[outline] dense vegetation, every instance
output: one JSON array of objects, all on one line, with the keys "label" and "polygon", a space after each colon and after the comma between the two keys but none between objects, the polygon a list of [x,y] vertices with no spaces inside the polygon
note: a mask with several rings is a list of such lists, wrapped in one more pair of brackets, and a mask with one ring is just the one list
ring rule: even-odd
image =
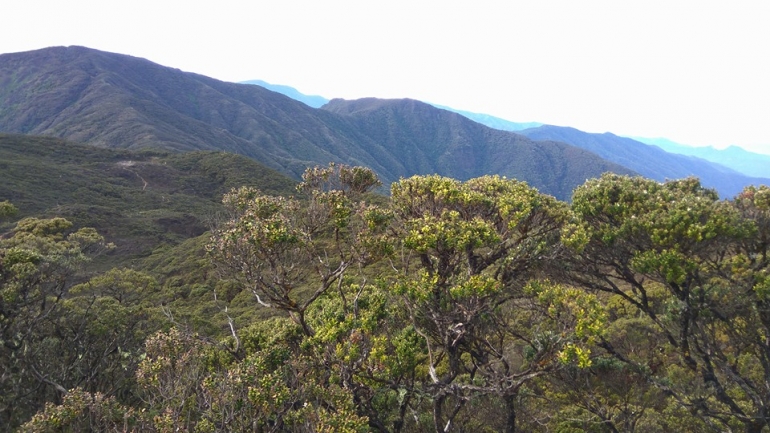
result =
[{"label": "dense vegetation", "polygon": [[234,187],[254,186],[272,194],[287,194],[293,190],[295,182],[248,158],[222,152],[202,152],[172,153],[156,150],[138,152],[81,145],[53,138],[0,134],[0,199],[12,202],[20,211],[20,216],[60,216],[69,219],[78,227],[92,227],[120,247],[101,259],[108,266],[146,256],[160,243],[173,245],[206,231],[219,210],[222,195]]},{"label": "dense vegetation", "polygon": [[[90,146],[31,136],[0,135],[0,431],[351,431],[409,432],[542,431],[569,432],[770,431],[770,257],[770,188],[749,186],[727,201],[692,178],[664,182],[612,174],[586,181],[602,172],[632,173],[576,147],[495,131],[417,101],[335,100],[319,111],[253,86],[225,83],[131,58],[73,46],[0,57],[0,129],[75,138]],[[237,153],[250,156],[297,179],[304,172],[301,184]],[[336,164],[305,169],[331,160],[370,165],[371,169]]]},{"label": "dense vegetation", "polygon": [[[750,187],[727,202],[694,179],[660,182],[609,174],[578,187],[570,205],[543,194],[522,182],[489,175],[464,181],[434,175],[413,177],[394,183],[387,198],[371,194],[380,182],[369,169],[337,165],[307,170],[299,187],[290,194],[283,187],[235,186],[240,179],[204,162],[221,154],[170,155],[149,153],[116,156],[114,161],[164,161],[208,196],[227,184],[223,204],[208,209],[213,230],[203,235],[184,231],[179,238],[159,239],[154,251],[119,263],[103,260],[121,249],[100,231],[111,231],[107,220],[96,229],[69,221],[78,214],[55,215],[58,208],[43,207],[20,218],[23,197],[0,203],[0,217],[6,221],[0,240],[0,424],[4,430],[39,431],[596,431],[735,431],[758,432],[769,430],[770,295],[770,187]],[[123,181],[139,192],[148,180],[143,170],[136,175],[113,178],[116,194],[127,194]],[[82,154],[78,163],[84,173],[99,165]],[[7,168],[24,162],[4,160]]]}]

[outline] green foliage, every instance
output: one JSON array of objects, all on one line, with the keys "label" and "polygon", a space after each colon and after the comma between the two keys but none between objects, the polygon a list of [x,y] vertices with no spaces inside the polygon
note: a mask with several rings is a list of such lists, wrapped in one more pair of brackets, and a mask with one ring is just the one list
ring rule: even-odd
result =
[{"label": "green foliage", "polygon": [[142,422],[142,414],[117,402],[112,398],[99,393],[91,394],[79,389],[74,389],[65,396],[61,405],[46,404],[45,409],[36,415],[17,431],[29,433],[66,432],[99,431],[143,431],[149,426]]},{"label": "green foliage", "polygon": [[[585,233],[583,242],[574,249],[578,255],[571,276],[585,287],[618,296],[630,308],[647,317],[647,327],[667,356],[654,356],[656,368],[648,373],[650,380],[706,423],[731,428],[740,426],[748,431],[760,431],[768,422],[763,416],[770,404],[765,394],[755,392],[770,372],[765,361],[770,354],[762,341],[769,332],[764,288],[768,267],[767,209],[764,199],[766,188],[747,188],[734,202],[720,201],[715,192],[701,187],[696,178],[660,183],[643,179],[606,175],[577,189],[573,198],[573,209],[577,217],[573,225]],[[604,345],[618,358],[638,366],[643,361],[625,350],[628,344]]]},{"label": "green foliage", "polygon": [[[378,229],[377,219],[370,206],[355,201],[378,182],[371,171],[332,165],[327,169],[307,170],[299,190],[310,190],[308,201],[303,203],[296,199],[264,195],[254,188],[242,188],[227,194],[223,201],[232,216],[214,232],[209,250],[228,276],[238,279],[246,287],[250,288],[260,304],[286,312],[311,336],[315,332],[305,318],[308,307],[344,275],[352,265],[365,266],[373,259],[371,255],[359,240]],[[309,287],[310,294],[305,293],[305,287]],[[325,190],[313,188],[324,186]]]},{"label": "green foliage", "polygon": [[[14,229],[0,237],[0,344],[0,363],[4,371],[0,381],[4,391],[0,399],[0,420],[3,424],[14,425],[43,403],[46,395],[53,389],[57,392],[67,391],[59,383],[62,377],[55,372],[45,368],[51,360],[49,349],[56,346],[57,341],[46,337],[62,333],[56,327],[58,318],[62,317],[60,306],[78,272],[90,259],[92,255],[109,246],[105,245],[102,237],[91,228],[72,229],[72,224],[64,218],[43,219],[28,217],[17,222]],[[71,367],[62,359],[52,359],[66,370]],[[57,356],[62,354],[54,350]]]},{"label": "green foliage", "polygon": [[440,426],[462,415],[460,411],[466,404],[492,397],[502,399],[507,429],[515,428],[516,409],[512,402],[523,385],[532,379],[574,362],[583,367],[590,366],[589,352],[579,341],[589,342],[602,326],[598,303],[576,296],[577,291],[532,282],[560,254],[555,242],[568,215],[565,206],[520,182],[492,176],[462,182],[437,176],[424,176],[402,180],[392,186],[393,227],[391,240],[399,251],[394,284],[388,285],[404,309],[404,318],[412,332],[424,340],[425,350],[420,393],[431,396],[435,426]]},{"label": "green foliage", "polygon": [[560,330],[557,345],[561,348],[556,355],[559,361],[565,364],[574,364],[581,368],[590,367],[592,363],[590,346],[603,337],[607,323],[607,313],[596,297],[577,288],[568,288],[539,281],[532,281],[525,290],[534,295],[541,305],[547,309],[547,317],[540,326],[552,321],[551,327],[556,330]]},{"label": "green foliage", "polygon": [[337,385],[324,384],[324,374],[316,369],[314,360],[302,354],[299,348],[287,344],[291,339],[279,338],[287,334],[272,332],[265,323],[252,327],[246,334],[253,344],[247,344],[248,352],[243,359],[234,358],[215,345],[203,341],[196,336],[173,330],[167,333],[159,333],[147,340],[147,352],[138,369],[138,379],[153,411],[153,426],[156,431],[213,431],[234,430],[327,431],[358,432],[365,431],[366,419],[357,415],[349,395]]},{"label": "green foliage", "polygon": [[[768,402],[761,390],[767,376],[770,275],[770,189],[750,187],[732,201],[724,201],[692,179],[662,183],[608,174],[577,189],[571,206],[537,192],[525,183],[494,176],[461,181],[437,176],[416,176],[393,184],[390,198],[369,196],[378,181],[371,170],[333,164],[307,171],[294,197],[252,187],[232,188],[224,199],[211,234],[162,240],[150,255],[100,273],[89,258],[112,250],[99,233],[67,218],[38,216],[14,220],[10,202],[0,207],[13,226],[0,236],[0,324],[2,332],[0,413],[4,427],[33,431],[121,430],[126,431],[582,431],[763,431]],[[149,153],[131,156],[137,162],[162,161],[191,176],[173,181],[202,186],[194,176],[209,177],[214,184],[204,195],[243,179],[215,165],[241,161],[217,154],[162,155]],[[101,189],[103,197],[122,196],[118,187]]]},{"label": "green foliage", "polygon": [[12,204],[6,200],[7,201],[4,201],[0,202],[0,218],[4,218],[9,217],[15,215],[18,211],[18,209]]},{"label": "green foliage", "polygon": [[302,177],[303,181],[297,188],[301,190],[319,193],[333,191],[338,191],[344,195],[349,196],[354,196],[364,194],[381,185],[381,183],[373,171],[364,167],[352,167],[341,164],[330,163],[327,168],[318,166],[307,169]]}]

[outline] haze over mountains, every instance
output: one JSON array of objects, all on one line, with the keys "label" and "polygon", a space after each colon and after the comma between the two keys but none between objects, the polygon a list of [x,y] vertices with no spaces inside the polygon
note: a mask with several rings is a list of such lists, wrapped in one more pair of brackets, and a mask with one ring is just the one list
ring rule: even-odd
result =
[{"label": "haze over mountains", "polygon": [[[723,191],[723,195],[729,196],[741,190],[744,186],[753,182],[753,178],[766,178],[770,172],[770,156],[750,152],[734,146],[721,150],[710,147],[693,147],[681,145],[665,139],[627,138],[608,133],[601,134],[587,133],[574,128],[546,125],[536,122],[518,123],[484,114],[465,111],[443,106],[433,106],[460,114],[478,123],[497,129],[507,131],[515,131],[536,140],[548,140],[564,142],[590,151],[606,159],[631,169],[644,176],[660,181],[694,175],[698,176],[705,185]],[[275,85],[259,80],[252,80],[243,83],[259,85],[315,107],[321,107],[330,100],[318,96],[308,96],[289,86]]]},{"label": "haze over mountains", "polygon": [[[435,107],[460,114],[476,122],[490,127],[496,129],[507,131],[518,131],[530,128],[541,126],[543,123],[533,122],[528,122],[524,123],[514,122],[486,114],[476,113],[435,104],[430,104]],[[303,94],[293,87],[268,83],[262,80],[249,80],[241,83],[258,85],[272,91],[283,94],[314,108],[319,108],[331,101],[323,96]]]},{"label": "haze over mountains", "polygon": [[[766,155],[747,151],[737,146],[731,146],[725,149],[718,149],[708,146],[695,147],[684,145],[662,138],[626,137],[638,142],[632,146],[639,148],[637,143],[642,143],[658,147],[666,152],[681,155],[693,156],[731,169],[749,177],[767,177],[770,172],[770,155]],[[521,131],[546,126],[548,130],[554,128],[575,129],[566,127],[558,127],[537,122],[514,122],[486,114],[472,112],[435,104],[430,105],[460,114],[478,123],[497,129],[508,131]],[[330,100],[318,95],[311,96],[303,94],[293,87],[282,85],[275,85],[259,80],[252,80],[243,82],[249,84],[255,84],[283,94],[313,107],[321,107]],[[623,137],[615,136],[621,142],[629,143]],[[607,141],[607,135],[615,135],[607,132],[603,140]],[[582,147],[579,143],[566,142]],[[537,134],[546,134],[542,130]],[[682,161],[678,163],[689,164]],[[601,134],[590,134],[596,136]]]},{"label": "haze over mountains", "polygon": [[251,84],[259,86],[275,92],[280,93],[293,99],[302,102],[311,107],[315,108],[319,108],[329,102],[329,99],[318,95],[306,95],[300,92],[296,89],[292,87],[284,85],[277,85],[268,83],[262,80],[250,80],[242,82],[244,84]]},{"label": "haze over mountains", "polygon": [[[746,184],[757,183],[754,179],[722,165],[695,157],[669,153],[656,146],[649,145],[627,138],[608,133],[601,134],[587,133],[573,128],[544,125],[539,127],[520,131],[520,133],[534,140],[551,140],[564,142],[592,152],[610,161],[620,164],[654,180],[662,181],[690,176],[697,176],[705,186],[719,190],[723,195],[732,196],[738,193]],[[768,183],[766,178],[760,183]]]},{"label": "haze over mountains", "polygon": [[464,179],[492,173],[517,178],[561,199],[568,199],[574,187],[607,171],[625,174],[640,174],[660,180],[695,175],[727,197],[736,193],[746,184],[770,183],[767,179],[753,179],[703,161],[653,150],[657,148],[614,136],[600,140],[575,130],[566,135],[542,135],[554,128],[543,126],[526,131],[528,136],[486,127],[461,115],[414,100],[333,100],[318,109],[259,86],[230,83],[158,65],[143,59],[78,47],[55,47],[35,51],[0,55],[0,132],[52,136],[96,146],[129,149],[158,148],[176,151],[219,150],[245,155],[297,179],[306,167],[332,161],[372,167],[386,183],[415,174],[434,173]]},{"label": "haze over mountains", "polygon": [[760,177],[767,177],[770,172],[770,155],[761,154],[749,151],[737,146],[730,146],[724,149],[719,149],[709,146],[699,146],[697,147],[687,146],[662,138],[630,137],[635,140],[659,147],[667,152],[685,155],[689,155],[711,161],[733,169],[749,176]]}]

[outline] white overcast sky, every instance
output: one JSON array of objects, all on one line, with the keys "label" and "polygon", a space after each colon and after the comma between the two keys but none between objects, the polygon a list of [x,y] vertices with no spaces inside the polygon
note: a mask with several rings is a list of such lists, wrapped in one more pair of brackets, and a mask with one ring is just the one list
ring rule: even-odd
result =
[{"label": "white overcast sky", "polygon": [[296,0],[252,1],[139,0],[115,2],[104,0],[8,0],[0,7],[0,53],[17,52],[59,45],[77,45],[146,58],[157,63],[229,81],[256,79],[293,86],[303,93],[350,99],[371,96],[385,98],[407,97],[466,110],[490,114],[517,122],[535,121],[578,128],[590,132],[611,132],[621,135],[667,138],[682,144],[724,147],[732,144],[770,155],[770,1],[588,0],[476,1],[389,1]]}]

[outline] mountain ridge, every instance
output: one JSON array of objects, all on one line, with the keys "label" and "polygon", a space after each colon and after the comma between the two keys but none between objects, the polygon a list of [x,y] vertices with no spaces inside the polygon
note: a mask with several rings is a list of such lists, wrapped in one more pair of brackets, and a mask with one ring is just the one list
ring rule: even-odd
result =
[{"label": "mountain ridge", "polygon": [[[377,172],[386,183],[416,174],[399,143],[408,142],[413,151],[425,155],[421,161],[424,169],[448,176],[468,174],[498,174],[527,181],[544,192],[566,200],[575,186],[606,171],[629,174],[634,172],[581,150],[534,142],[522,136],[485,127],[459,115],[420,103],[419,116],[407,122],[383,124],[379,117],[369,120],[328,109],[315,109],[285,96],[258,86],[225,82],[153,63],[144,59],[78,47],[55,47],[29,52],[0,55],[0,131],[53,136],[97,146],[129,149],[158,148],[176,151],[219,150],[245,155],[297,179],[306,167],[331,162],[368,166]],[[460,150],[464,145],[480,157],[479,149],[484,149],[489,160],[517,162],[509,165],[497,164],[494,171],[470,170]],[[382,99],[378,104],[388,108],[385,112],[405,118],[410,103]],[[537,169],[518,155],[538,155]],[[392,128],[385,132],[365,126],[376,124]],[[439,140],[449,149],[455,153],[440,153]]]},{"label": "mountain ridge", "polygon": [[[610,133],[592,134],[607,143],[597,146],[597,138],[589,139],[583,138],[572,141],[561,134],[544,135],[540,138],[548,138],[569,143],[596,153],[602,157],[658,180],[694,175],[704,179],[709,186],[722,190],[722,195],[728,197],[740,191],[745,184],[768,181],[765,177],[770,171],[770,156],[751,153],[739,148],[730,148],[723,150],[708,148],[693,148],[677,144],[665,139],[647,139],[632,137],[623,137]],[[537,128],[561,128],[581,134],[589,134],[575,128],[546,125],[537,122],[517,123],[484,114],[469,112],[435,104],[430,104],[437,108],[457,113],[474,121],[494,129],[518,132],[531,130],[523,134],[536,134]],[[251,82],[273,89],[295,99],[302,101],[307,97],[292,87],[272,85],[256,80]],[[630,139],[644,144],[655,145],[673,156],[670,157],[650,149],[640,148],[638,144],[624,139]],[[682,158],[683,154],[698,159]],[[594,145],[589,145],[586,141],[593,141]]]},{"label": "mountain ridge", "polygon": [[738,146],[733,145],[723,149],[719,149],[709,146],[689,146],[677,143],[667,139],[662,138],[628,137],[643,143],[659,147],[667,152],[671,153],[696,157],[723,165],[746,175],[754,177],[767,177],[770,173],[770,155],[763,154],[749,151]]},{"label": "mountain ridge", "polygon": [[[506,131],[518,131],[543,125],[541,122],[514,122],[487,114],[468,111],[428,102],[431,105],[437,108],[454,112],[491,128]],[[331,100],[318,95],[307,95],[290,86],[286,85],[271,84],[262,80],[257,79],[255,80],[248,80],[240,83],[257,85],[282,94],[314,108],[320,108]]]},{"label": "mountain ridge", "polygon": [[568,199],[576,181],[592,177],[591,173],[610,171],[623,174],[635,174],[633,170],[596,158],[595,154],[564,143],[544,142],[537,146],[531,146],[532,142],[523,135],[486,127],[454,112],[438,109],[429,104],[414,99],[402,99],[392,100],[373,98],[364,98],[355,100],[333,99],[321,109],[352,117],[359,129],[402,156],[402,160],[407,170],[416,174],[430,174],[436,172],[462,180],[493,173],[508,175],[515,173],[522,175],[531,185],[541,190],[550,189],[550,193],[562,199]]},{"label": "mountain ridge", "polygon": [[693,176],[699,177],[704,186],[718,190],[721,196],[727,198],[737,195],[746,185],[759,183],[770,184],[770,179],[750,177],[720,164],[690,156],[669,153],[658,147],[642,143],[635,140],[610,133],[597,134],[584,132],[574,128],[549,125],[545,125],[519,132],[535,140],[558,140],[591,151],[604,158],[633,170],[644,176],[658,181]]},{"label": "mountain ridge", "polygon": [[[716,149],[712,147],[693,147],[679,144],[665,138],[624,137],[646,144],[654,145],[671,154],[693,156],[701,159],[703,164],[708,161],[733,170],[737,174],[755,178],[766,178],[770,172],[770,156],[747,151],[737,146],[731,146],[725,149]],[[434,107],[454,112],[494,129],[517,132],[540,127],[545,125],[538,122],[514,122],[486,114],[472,112],[436,104],[430,104]],[[278,92],[309,105],[321,107],[330,100],[317,96],[304,95],[293,87],[280,85],[273,85],[260,80],[252,80],[245,83],[256,84]],[[625,166],[633,166],[637,157],[629,159],[613,159]],[[709,167],[718,171],[723,169],[713,165],[705,164]],[[674,172],[669,171],[663,178],[670,177]],[[318,98],[312,103],[307,100],[310,98]],[[712,182],[715,186],[721,182]],[[734,186],[729,192],[735,192]],[[618,138],[615,134],[609,133]]]}]

